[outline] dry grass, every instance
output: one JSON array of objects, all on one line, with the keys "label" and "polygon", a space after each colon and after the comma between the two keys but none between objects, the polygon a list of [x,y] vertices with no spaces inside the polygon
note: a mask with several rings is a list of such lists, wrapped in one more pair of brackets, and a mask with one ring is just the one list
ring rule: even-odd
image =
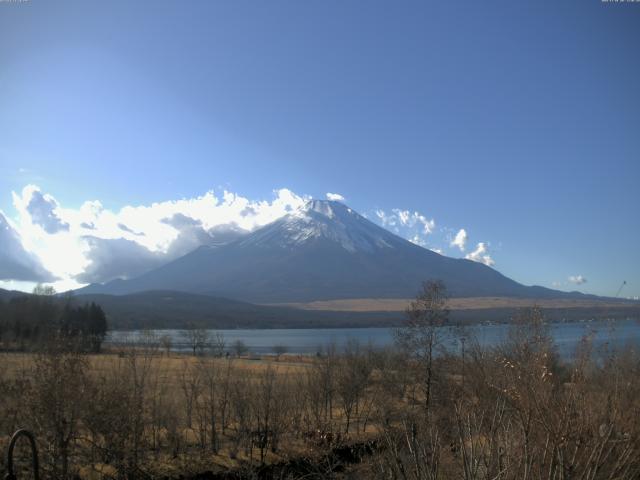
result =
[{"label": "dry grass", "polygon": [[[638,308],[638,302],[588,299],[538,299],[495,297],[467,297],[449,299],[448,306],[451,310],[466,310],[508,308],[526,308],[534,304],[541,308],[600,308],[621,307]],[[304,303],[284,303],[271,305],[287,306],[306,310],[366,312],[398,312],[405,311],[411,300],[406,299],[356,298],[354,299],[342,299],[310,302]]]},{"label": "dry grass", "polygon": [[[232,358],[234,369],[241,373],[245,373],[250,376],[257,376],[270,368],[280,375],[294,375],[302,373],[312,365],[312,360],[309,356],[283,355],[279,360],[274,356]],[[161,371],[166,378],[177,378],[186,366],[193,365],[204,358],[219,367],[226,365],[228,359],[220,358],[200,357],[173,353],[168,356],[164,354],[154,354],[151,365],[154,370]],[[14,378],[29,371],[34,364],[35,354],[31,353],[0,353],[0,363],[6,378]],[[103,373],[113,370],[114,366],[122,359],[122,352],[113,349],[101,354],[91,354],[86,356],[90,366],[89,370],[95,373]]]}]

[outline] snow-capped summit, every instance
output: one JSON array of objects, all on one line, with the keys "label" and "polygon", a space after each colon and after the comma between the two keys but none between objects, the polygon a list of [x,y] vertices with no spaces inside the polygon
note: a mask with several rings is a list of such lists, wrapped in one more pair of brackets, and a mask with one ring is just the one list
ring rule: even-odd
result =
[{"label": "snow-capped summit", "polygon": [[357,251],[370,252],[383,248],[392,248],[398,237],[369,221],[345,205],[337,201],[321,200],[310,200],[305,206],[283,217],[242,240],[242,245],[246,247],[252,245],[262,248],[277,247],[290,248],[311,242],[325,241],[332,242],[340,246],[345,250],[353,253]]}]

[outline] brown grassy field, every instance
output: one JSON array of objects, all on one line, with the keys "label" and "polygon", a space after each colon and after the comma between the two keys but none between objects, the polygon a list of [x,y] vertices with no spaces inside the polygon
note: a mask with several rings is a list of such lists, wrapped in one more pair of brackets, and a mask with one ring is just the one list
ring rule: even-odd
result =
[{"label": "brown grassy field", "polygon": [[[622,307],[637,308],[639,302],[586,299],[537,299],[498,297],[469,297],[465,298],[449,298],[448,307],[452,310],[474,310],[508,308],[526,308],[534,305],[541,308],[618,308]],[[304,303],[284,303],[271,305],[287,306],[306,310],[315,310],[365,312],[400,312],[406,310],[412,299],[388,299],[366,298],[356,298],[354,299],[342,299],[310,302]]]},{"label": "brown grassy field", "polygon": [[[286,376],[300,375],[311,367],[313,359],[308,356],[300,355],[284,355],[279,359],[273,356],[232,358],[234,371],[238,374],[253,378],[270,369],[279,375]],[[186,368],[195,366],[202,361],[202,357],[172,353],[168,356],[164,353],[156,353],[152,355],[150,364],[153,375],[161,373],[173,390],[178,387],[175,381]],[[33,367],[36,354],[15,352],[0,353],[0,362],[5,377],[12,378],[28,374]],[[122,349],[113,348],[99,354],[89,354],[85,357],[89,365],[89,372],[95,375],[104,374],[113,370],[123,359]],[[208,357],[206,360],[211,367],[220,369],[226,366],[229,361],[225,359]]]}]

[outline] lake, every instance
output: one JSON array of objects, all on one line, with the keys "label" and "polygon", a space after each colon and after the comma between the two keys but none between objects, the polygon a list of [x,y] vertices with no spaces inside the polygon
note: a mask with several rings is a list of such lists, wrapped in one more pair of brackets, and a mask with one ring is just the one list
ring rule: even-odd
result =
[{"label": "lake", "polygon": [[[299,354],[314,354],[333,343],[339,351],[351,340],[356,340],[364,345],[371,344],[377,347],[386,347],[394,342],[393,329],[387,328],[333,328],[329,329],[254,329],[210,330],[212,334],[219,333],[223,335],[229,351],[232,343],[241,339],[253,354],[272,354],[274,345],[284,345],[288,353]],[[640,321],[632,319],[609,321],[592,321],[557,323],[550,324],[550,330],[561,356],[565,358],[570,358],[582,337],[592,332],[594,336],[594,345],[598,348],[606,345],[618,349],[629,345],[640,346]],[[510,327],[508,324],[467,326],[466,331],[477,338],[480,344],[487,346],[496,345],[505,339]],[[139,344],[149,332],[137,331],[111,331],[105,343],[114,345],[128,343]],[[153,330],[154,335],[169,335],[172,340],[172,348],[177,351],[189,350],[181,330]],[[447,332],[445,344],[448,348],[455,349],[460,348],[454,336]]]}]

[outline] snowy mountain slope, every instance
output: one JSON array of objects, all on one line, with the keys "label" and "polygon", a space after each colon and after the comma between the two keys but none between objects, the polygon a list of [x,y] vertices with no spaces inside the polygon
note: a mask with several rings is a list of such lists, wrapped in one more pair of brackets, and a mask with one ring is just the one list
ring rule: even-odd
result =
[{"label": "snowy mountain slope", "polygon": [[326,201],[312,200],[303,208],[272,223],[257,231],[240,242],[243,248],[255,247],[260,248],[274,247],[291,248],[299,247],[307,243],[323,239],[334,242],[350,253],[365,252],[371,253],[379,249],[392,248],[402,239],[381,228],[369,221],[341,203]]},{"label": "snowy mountain slope", "polygon": [[413,244],[374,224],[340,202],[312,200],[304,207],[229,244],[214,248],[204,246],[170,263],[134,279],[116,281],[103,285],[92,285],[81,289],[79,293],[125,294],[149,290],[176,290],[194,293],[215,295],[260,303],[292,302],[349,298],[407,298],[414,295],[423,281],[431,279],[443,280],[453,296],[507,296],[541,298],[560,297],[574,295],[538,287],[526,287],[504,276],[492,268],[469,260],[449,258]]}]

